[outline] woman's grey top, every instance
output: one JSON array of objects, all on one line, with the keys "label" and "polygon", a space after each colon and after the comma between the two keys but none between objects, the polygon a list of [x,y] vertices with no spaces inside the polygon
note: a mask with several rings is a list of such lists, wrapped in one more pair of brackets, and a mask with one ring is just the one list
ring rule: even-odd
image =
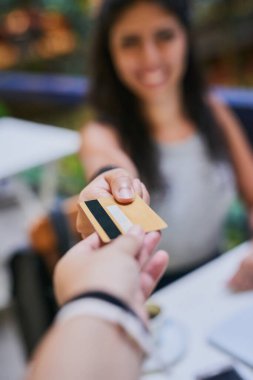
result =
[{"label": "woman's grey top", "polygon": [[168,271],[183,270],[209,258],[217,250],[221,237],[223,224],[236,193],[233,172],[229,163],[212,161],[208,155],[207,148],[199,134],[195,135],[181,142],[165,144],[160,144],[159,148],[161,156],[161,169],[167,184],[165,194],[151,194],[151,205],[168,224],[168,228],[163,231],[160,247],[167,250],[170,255],[170,263]]}]

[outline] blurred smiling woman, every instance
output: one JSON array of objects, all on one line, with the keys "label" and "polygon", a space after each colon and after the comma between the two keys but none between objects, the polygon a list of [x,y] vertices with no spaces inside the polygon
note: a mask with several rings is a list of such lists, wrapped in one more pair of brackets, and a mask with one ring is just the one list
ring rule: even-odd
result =
[{"label": "blurred smiling woman", "polygon": [[[96,115],[96,120],[86,125],[82,132],[82,158],[88,178],[98,177],[98,182],[81,193],[81,200],[94,198],[100,195],[112,194],[119,202],[130,202],[136,192],[148,201],[148,196],[144,183],[150,193],[152,206],[168,223],[169,227],[163,235],[161,246],[169,251],[171,259],[169,271],[166,275],[163,284],[168,283],[209,260],[217,254],[223,224],[238,187],[250,211],[253,204],[253,163],[251,153],[237,120],[226,107],[208,95],[195,60],[186,2],[181,0],[104,0],[101,5],[96,25],[92,57],[90,103]],[[84,236],[88,233],[79,217],[78,229]]]}]

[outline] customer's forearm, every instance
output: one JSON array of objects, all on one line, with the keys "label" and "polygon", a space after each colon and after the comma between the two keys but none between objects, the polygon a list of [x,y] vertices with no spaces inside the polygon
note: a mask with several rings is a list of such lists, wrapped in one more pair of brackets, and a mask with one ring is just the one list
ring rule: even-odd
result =
[{"label": "customer's forearm", "polygon": [[28,375],[27,380],[53,380],[57,379],[66,380],[120,380],[135,380],[139,378],[141,364],[142,358],[142,354],[130,339],[115,325],[99,319],[85,316],[86,317],[77,317],[53,327],[44,341],[36,354]]}]

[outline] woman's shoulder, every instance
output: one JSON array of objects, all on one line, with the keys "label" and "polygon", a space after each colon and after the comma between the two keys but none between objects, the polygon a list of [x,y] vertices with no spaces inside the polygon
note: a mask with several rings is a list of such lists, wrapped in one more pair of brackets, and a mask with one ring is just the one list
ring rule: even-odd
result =
[{"label": "woman's shoulder", "polygon": [[210,108],[214,114],[218,121],[221,126],[222,127],[226,128],[227,125],[238,126],[240,123],[233,111],[224,101],[213,94],[210,94],[207,98],[207,103]]}]

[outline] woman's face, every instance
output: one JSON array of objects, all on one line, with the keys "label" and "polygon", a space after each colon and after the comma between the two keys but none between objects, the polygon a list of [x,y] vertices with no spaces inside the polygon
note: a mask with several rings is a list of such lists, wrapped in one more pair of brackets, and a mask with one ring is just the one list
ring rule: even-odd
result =
[{"label": "woman's face", "polygon": [[185,63],[187,51],[187,38],[184,28],[173,14],[168,12],[158,5],[149,2],[141,1],[126,10],[116,22],[112,28],[110,35],[110,50],[114,66],[117,73],[122,82],[138,97],[143,101],[157,101],[164,98],[173,91],[178,90],[181,85],[181,81],[185,71]]}]

